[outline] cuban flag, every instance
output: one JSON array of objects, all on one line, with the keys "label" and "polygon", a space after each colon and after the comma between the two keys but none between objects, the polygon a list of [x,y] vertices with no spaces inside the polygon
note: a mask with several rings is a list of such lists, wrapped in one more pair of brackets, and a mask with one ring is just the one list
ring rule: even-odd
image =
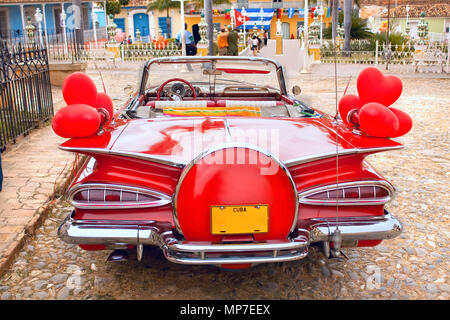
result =
[{"label": "cuban flag", "polygon": [[[248,8],[250,9],[246,9],[246,16],[250,19],[248,20],[247,20],[245,25],[246,29],[253,29],[255,22],[258,29],[261,29],[261,13],[259,8]],[[274,12],[275,9],[269,8],[265,8],[264,7],[262,16],[263,20],[263,24],[264,30],[269,30],[271,22]],[[243,10],[239,9],[235,9],[236,11],[240,12]],[[242,25],[237,28],[243,28],[243,25]]]},{"label": "cuban flag", "polygon": [[293,18],[294,13],[295,9],[293,8],[289,8],[288,11],[288,18]]}]

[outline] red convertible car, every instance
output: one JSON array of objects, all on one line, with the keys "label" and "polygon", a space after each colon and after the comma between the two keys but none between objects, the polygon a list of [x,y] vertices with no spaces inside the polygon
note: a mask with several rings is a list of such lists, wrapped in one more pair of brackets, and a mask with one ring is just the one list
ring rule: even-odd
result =
[{"label": "red convertible car", "polygon": [[158,246],[168,260],[175,263],[216,265],[226,268],[241,268],[260,263],[291,261],[307,257],[310,246],[321,246],[327,257],[340,256],[340,248],[374,246],[401,233],[402,225],[383,207],[394,197],[394,187],[365,160],[367,155],[402,148],[401,144],[390,139],[370,137],[347,126],[341,121],[310,107],[288,94],[281,66],[274,60],[256,57],[170,57],[150,60],[144,65],[137,91],[116,115],[111,123],[96,136],[70,139],[59,147],[64,150],[87,155],[87,159],[68,190],[67,197],[75,209],[58,230],[59,238],[88,250],[113,250],[108,260],[127,260],[129,250],[136,250],[138,260],[142,258],[144,246]]}]

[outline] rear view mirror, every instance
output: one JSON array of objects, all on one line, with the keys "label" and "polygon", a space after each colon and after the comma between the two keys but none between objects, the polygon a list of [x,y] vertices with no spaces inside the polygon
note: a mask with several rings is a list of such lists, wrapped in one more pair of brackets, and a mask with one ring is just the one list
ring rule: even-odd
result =
[{"label": "rear view mirror", "polygon": [[206,75],[222,75],[222,71],[221,70],[213,69],[203,69],[203,74]]},{"label": "rear view mirror", "polygon": [[301,91],[301,89],[298,85],[294,85],[292,88],[292,93],[297,96],[300,95]]},{"label": "rear view mirror", "polygon": [[123,89],[125,94],[128,95],[132,95],[134,90],[133,86],[131,85],[127,85],[127,87],[126,85],[124,89]]}]

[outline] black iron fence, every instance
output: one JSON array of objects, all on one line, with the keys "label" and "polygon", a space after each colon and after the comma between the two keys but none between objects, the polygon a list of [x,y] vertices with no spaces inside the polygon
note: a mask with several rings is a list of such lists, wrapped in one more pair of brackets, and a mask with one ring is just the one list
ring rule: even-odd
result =
[{"label": "black iron fence", "polygon": [[25,34],[18,30],[0,30],[0,41],[2,40],[10,46],[15,46],[20,44],[35,45],[41,46],[47,48],[47,56],[50,61],[68,61],[73,63],[88,60],[88,54],[86,51],[90,48],[100,46],[104,46],[106,39],[106,27],[96,29],[97,42],[95,41],[94,30],[83,30],[83,40],[77,41],[77,35],[74,29],[67,29],[65,33],[60,29],[52,29],[42,30],[39,32],[36,30],[30,34]]},{"label": "black iron fence", "polygon": [[30,130],[38,126],[40,122],[47,120],[53,115],[53,105],[48,62],[47,49],[37,44],[29,43],[15,43],[0,41],[0,149],[4,149],[7,143],[11,142],[15,142],[17,137],[21,135],[27,135]]}]

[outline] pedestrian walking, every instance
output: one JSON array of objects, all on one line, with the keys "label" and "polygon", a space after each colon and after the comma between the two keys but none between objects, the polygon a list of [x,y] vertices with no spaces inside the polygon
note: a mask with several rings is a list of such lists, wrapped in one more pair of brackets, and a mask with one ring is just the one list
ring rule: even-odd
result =
[{"label": "pedestrian walking", "polygon": [[217,41],[219,49],[219,55],[222,56],[226,56],[228,53],[228,33],[226,29],[224,27],[219,34],[217,38]]},{"label": "pedestrian walking", "polygon": [[227,52],[229,56],[238,56],[238,43],[239,35],[236,29],[232,30],[231,26],[229,26],[229,30],[227,40],[228,38],[228,52]]},{"label": "pedestrian walking", "polygon": [[196,24],[192,26],[192,32],[194,39],[195,46],[197,46],[197,44],[201,39],[200,33],[199,32],[199,28],[198,24]]},{"label": "pedestrian walking", "polygon": [[251,49],[254,57],[255,56],[257,55],[258,45],[258,39],[256,35],[254,35],[252,40],[252,44]]}]

